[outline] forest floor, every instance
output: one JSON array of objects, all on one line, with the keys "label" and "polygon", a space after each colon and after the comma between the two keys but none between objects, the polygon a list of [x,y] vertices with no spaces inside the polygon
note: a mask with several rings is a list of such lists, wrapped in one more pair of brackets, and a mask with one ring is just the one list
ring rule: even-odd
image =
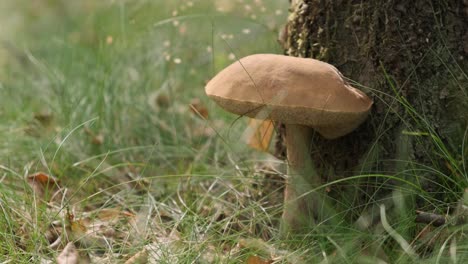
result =
[{"label": "forest floor", "polygon": [[385,217],[385,209],[374,230],[362,230],[351,224],[319,228],[301,236],[285,237],[279,234],[279,221],[281,214],[285,164],[268,153],[272,147],[259,151],[250,147],[252,125],[244,118],[240,119],[223,111],[206,97],[203,86],[214,74],[237,59],[253,53],[283,53],[277,39],[288,14],[288,1],[251,0],[135,1],[54,1],[5,1],[0,4],[0,143],[0,263],[245,263],[254,264],[277,263],[415,263],[420,262],[461,263],[468,260],[468,244],[463,227],[447,225],[438,228],[426,223],[416,235],[406,231],[415,222],[411,217],[392,210],[390,225]]}]

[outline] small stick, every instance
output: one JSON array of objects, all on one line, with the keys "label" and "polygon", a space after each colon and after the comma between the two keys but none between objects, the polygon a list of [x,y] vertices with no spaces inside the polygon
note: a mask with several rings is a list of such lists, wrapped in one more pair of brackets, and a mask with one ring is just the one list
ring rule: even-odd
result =
[{"label": "small stick", "polygon": [[446,216],[437,214],[420,211],[417,210],[416,213],[417,215],[415,221],[417,223],[423,223],[430,224],[436,227],[442,226],[442,225],[446,224],[447,220]]}]

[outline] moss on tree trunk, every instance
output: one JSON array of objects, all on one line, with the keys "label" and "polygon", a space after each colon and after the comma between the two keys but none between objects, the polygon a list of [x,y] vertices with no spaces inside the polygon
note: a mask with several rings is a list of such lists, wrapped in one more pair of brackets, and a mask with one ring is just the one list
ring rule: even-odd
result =
[{"label": "moss on tree trunk", "polygon": [[[286,55],[315,58],[332,63],[347,77],[361,85],[360,89],[373,97],[374,105],[369,119],[354,132],[337,140],[325,140],[317,134],[313,136],[311,156],[323,181],[327,182],[355,175],[380,173],[399,177],[414,182],[438,201],[452,201],[456,198],[439,192],[450,187],[454,193],[461,192],[463,188],[447,181],[447,177],[456,178],[461,176],[453,165],[462,164],[462,140],[467,127],[468,113],[468,1],[414,1],[378,0],[374,1],[292,0],[290,13],[283,40]],[[337,199],[337,207],[361,206],[388,193],[389,185],[397,183],[386,178],[370,177],[356,181],[333,185],[328,189],[329,195]],[[417,202],[418,207],[431,207],[421,199]],[[443,153],[442,144],[450,154],[450,158]],[[285,152],[281,145],[277,145],[277,152]],[[347,215],[353,219],[358,215]]]}]

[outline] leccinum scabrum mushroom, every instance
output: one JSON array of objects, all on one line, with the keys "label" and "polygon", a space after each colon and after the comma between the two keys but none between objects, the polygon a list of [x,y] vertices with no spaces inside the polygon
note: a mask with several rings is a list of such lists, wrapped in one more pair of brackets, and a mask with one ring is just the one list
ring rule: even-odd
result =
[{"label": "leccinum scabrum mushroom", "polygon": [[206,94],[223,108],[229,112],[254,118],[261,114],[265,117],[284,124],[286,128],[285,136],[288,164],[288,178],[285,190],[285,203],[282,219],[287,229],[301,229],[307,224],[312,223],[318,197],[310,191],[320,184],[320,178],[313,169],[309,151],[312,129],[327,139],[338,138],[351,132],[365,120],[372,105],[372,100],[362,92],[350,86],[335,67],[327,63],[312,59],[301,58],[269,54],[258,54],[245,57],[235,62],[217,74],[205,87]]}]

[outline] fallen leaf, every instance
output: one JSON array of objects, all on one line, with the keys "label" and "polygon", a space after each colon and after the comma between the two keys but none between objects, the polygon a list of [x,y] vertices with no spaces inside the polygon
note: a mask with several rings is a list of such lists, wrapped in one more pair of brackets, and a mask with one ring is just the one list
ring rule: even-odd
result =
[{"label": "fallen leaf", "polygon": [[27,181],[33,190],[36,197],[47,202],[51,202],[52,198],[57,199],[61,198],[60,186],[58,180],[51,176],[42,172],[38,172],[30,175],[27,177]]},{"label": "fallen leaf", "polygon": [[67,212],[67,221],[70,235],[72,240],[77,240],[84,236],[86,234],[87,230],[86,226],[85,225],[82,220],[76,220],[74,216],[74,215],[69,212]]},{"label": "fallen leaf", "polygon": [[60,264],[86,264],[91,263],[91,261],[87,253],[83,251],[79,252],[73,242],[69,242],[57,258],[57,263]]},{"label": "fallen leaf", "polygon": [[253,148],[264,152],[268,152],[269,146],[273,136],[274,128],[273,121],[269,120],[249,119],[248,127],[245,132],[246,140],[249,146]]},{"label": "fallen leaf", "polygon": [[148,252],[146,248],[144,248],[144,249],[137,253],[125,262],[125,264],[144,264],[148,263],[148,256],[149,256]]},{"label": "fallen leaf", "polygon": [[95,231],[93,226],[89,228],[85,225],[85,221],[81,219],[77,219],[79,220],[74,220],[70,221],[68,233],[70,239],[77,242],[80,247],[85,248],[90,250],[105,251],[108,247],[109,243],[108,242],[109,240],[103,235]]},{"label": "fallen leaf", "polygon": [[32,174],[28,176],[28,179],[30,179],[44,185],[47,184],[58,184],[58,180],[57,180],[53,177],[42,172],[37,172],[39,173]]},{"label": "fallen leaf", "polygon": [[196,98],[192,100],[189,106],[190,109],[192,113],[193,113],[197,116],[203,119],[207,119],[209,115],[208,110],[202,103],[200,99]]},{"label": "fallen leaf", "polygon": [[81,246],[88,249],[102,252],[109,249],[113,249],[113,245],[118,245],[123,247],[128,246],[130,242],[128,239],[131,226],[129,223],[135,218],[134,214],[118,209],[110,208],[106,208],[90,212],[82,213],[80,218],[76,219],[72,214],[68,213],[67,231],[70,239],[77,242]]},{"label": "fallen leaf", "polygon": [[79,259],[80,257],[78,251],[73,242],[69,242],[57,258],[57,263],[60,264],[75,264],[79,263]]},{"label": "fallen leaf", "polygon": [[248,257],[246,263],[249,264],[270,264],[274,262],[271,260],[265,260],[259,257],[260,256],[252,256]]}]

